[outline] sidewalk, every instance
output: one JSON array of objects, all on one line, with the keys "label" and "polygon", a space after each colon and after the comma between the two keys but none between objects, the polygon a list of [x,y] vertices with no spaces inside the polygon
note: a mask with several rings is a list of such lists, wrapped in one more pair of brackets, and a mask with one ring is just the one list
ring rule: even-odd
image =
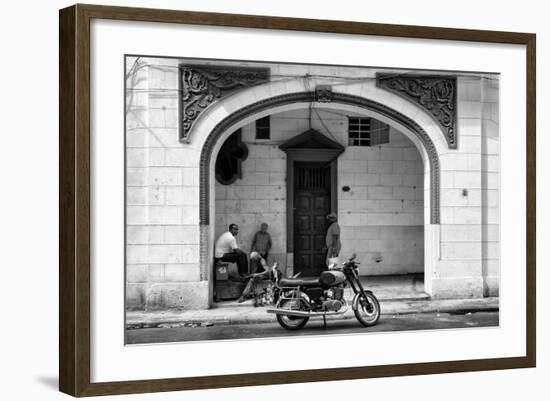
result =
[{"label": "sidewalk", "polygon": [[[462,299],[458,300],[431,300],[424,291],[422,276],[407,275],[404,276],[368,277],[362,279],[366,287],[376,295],[380,302],[382,316],[393,315],[423,313],[466,313],[478,311],[496,311],[499,307],[499,298]],[[266,312],[267,307],[254,307],[251,300],[240,304],[235,301],[216,303],[210,310],[173,310],[151,311],[126,311],[126,329],[133,329],[159,327],[177,327],[193,325],[236,324],[274,322],[277,316]],[[328,316],[326,320],[355,318],[351,307],[344,315]],[[346,292],[346,299],[351,299],[350,294]]]}]

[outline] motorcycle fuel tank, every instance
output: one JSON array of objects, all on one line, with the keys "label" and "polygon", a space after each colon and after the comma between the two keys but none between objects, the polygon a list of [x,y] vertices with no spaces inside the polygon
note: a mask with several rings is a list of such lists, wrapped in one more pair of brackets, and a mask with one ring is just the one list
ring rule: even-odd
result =
[{"label": "motorcycle fuel tank", "polygon": [[346,278],[344,273],[342,271],[334,270],[328,270],[330,271],[325,271],[321,273],[320,278],[320,283],[325,287],[337,285],[344,282]]}]

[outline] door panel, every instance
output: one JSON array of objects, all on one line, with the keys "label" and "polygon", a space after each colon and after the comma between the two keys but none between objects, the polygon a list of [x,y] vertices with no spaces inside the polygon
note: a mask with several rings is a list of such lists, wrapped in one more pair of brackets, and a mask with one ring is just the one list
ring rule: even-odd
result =
[{"label": "door panel", "polygon": [[[299,214],[298,218],[297,219],[297,226],[298,234],[302,233],[306,233],[310,231],[311,229],[311,223],[310,225],[311,216],[303,214]],[[303,213],[305,212],[300,212]]]},{"label": "door panel", "polygon": [[[326,270],[326,258],[325,253],[320,254],[318,253],[313,255],[313,267],[317,267],[318,273],[316,274],[320,275],[320,273],[324,270]],[[321,270],[318,266],[322,266]]]},{"label": "door panel", "polygon": [[[314,229],[313,227],[314,232],[323,232],[325,229],[327,224],[326,221],[326,214],[321,214],[323,215],[315,215],[314,218]],[[321,209],[324,210],[326,209]],[[329,213],[328,211],[327,214]]]},{"label": "door panel", "polygon": [[326,256],[325,241],[327,226],[326,216],[330,211],[330,168],[324,165],[308,163],[296,163],[294,167],[295,176],[294,199],[294,273],[301,272],[303,276],[317,276],[326,269],[325,260]]},{"label": "door panel", "polygon": [[311,239],[309,235],[300,235],[296,238],[297,240],[297,244],[302,251],[310,251],[314,249],[311,245]]},{"label": "door panel", "polygon": [[315,234],[313,240],[313,249],[321,249],[326,246],[325,240],[326,236],[325,235],[321,235]]},{"label": "door panel", "polygon": [[296,207],[300,210],[306,210],[310,208],[310,200],[311,200],[309,196],[305,195],[297,194],[299,195],[297,198],[295,197],[297,203]]},{"label": "door panel", "polygon": [[314,207],[319,210],[323,210],[327,209],[328,205],[329,198],[325,196],[315,196],[314,199],[315,205]]}]

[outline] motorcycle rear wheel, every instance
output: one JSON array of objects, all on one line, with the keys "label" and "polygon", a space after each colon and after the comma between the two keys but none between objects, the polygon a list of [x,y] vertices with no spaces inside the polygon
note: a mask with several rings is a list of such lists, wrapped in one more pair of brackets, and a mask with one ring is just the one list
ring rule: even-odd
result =
[{"label": "motorcycle rear wheel", "polygon": [[[288,330],[298,330],[304,327],[310,318],[308,317],[291,316],[282,314],[277,314],[276,317],[279,324],[284,328]],[[286,299],[281,301],[279,308],[285,308],[295,310],[300,310],[300,300]]]},{"label": "motorcycle rear wheel", "polygon": [[369,292],[366,292],[364,297],[362,294],[358,294],[357,307],[354,311],[354,313],[357,319],[363,326],[370,327],[376,325],[380,317],[380,305],[375,295]]}]

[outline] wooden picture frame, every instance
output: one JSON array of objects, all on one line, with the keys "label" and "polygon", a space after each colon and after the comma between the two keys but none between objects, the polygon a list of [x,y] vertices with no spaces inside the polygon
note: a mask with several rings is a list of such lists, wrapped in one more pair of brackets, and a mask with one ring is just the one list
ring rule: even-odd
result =
[{"label": "wooden picture frame", "polygon": [[[534,367],[536,363],[536,279],[535,264],[536,242],[536,144],[535,140],[536,102],[536,38],[535,34],[368,23],[181,11],[87,5],[75,5],[61,10],[59,15],[60,41],[59,88],[60,92],[59,115],[60,133],[59,196],[60,252],[59,277],[59,385],[60,391],[75,396],[87,396],[214,388],[337,380]],[[351,34],[439,40],[485,42],[522,45],[526,47],[527,102],[526,135],[527,140],[526,249],[526,356],[518,357],[339,368],[224,375],[92,383],[90,379],[91,345],[90,320],[90,215],[91,211],[90,198],[90,21],[96,19],[102,19],[211,26],[251,28]]]}]

